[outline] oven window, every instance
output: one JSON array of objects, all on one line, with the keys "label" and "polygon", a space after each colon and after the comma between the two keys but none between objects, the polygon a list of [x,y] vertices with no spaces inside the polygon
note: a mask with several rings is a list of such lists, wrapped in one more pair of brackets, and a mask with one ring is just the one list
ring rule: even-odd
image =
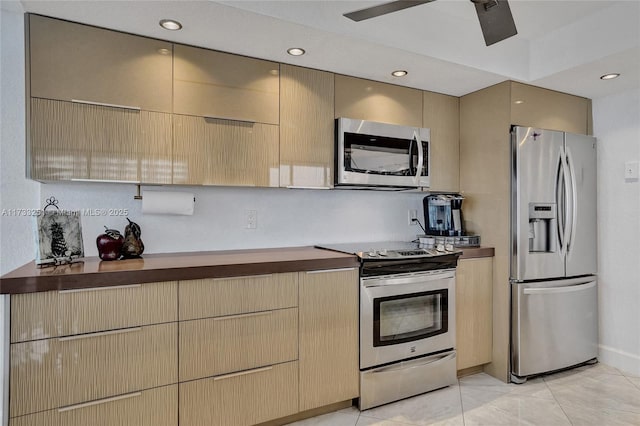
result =
[{"label": "oven window", "polygon": [[448,332],[447,288],[441,290],[393,296],[374,299],[374,306],[373,338],[374,346],[385,346],[418,340]]}]

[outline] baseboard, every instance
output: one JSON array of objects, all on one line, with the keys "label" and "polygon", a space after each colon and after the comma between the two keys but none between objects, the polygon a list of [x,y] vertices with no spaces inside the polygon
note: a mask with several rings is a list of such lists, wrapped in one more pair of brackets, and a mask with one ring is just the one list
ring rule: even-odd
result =
[{"label": "baseboard", "polygon": [[293,422],[298,421],[328,413],[351,407],[353,404],[353,400],[349,400],[332,404],[314,409],[302,412],[286,417],[262,423],[257,426],[282,426]]},{"label": "baseboard", "polygon": [[599,354],[598,358],[600,362],[610,366],[616,368],[624,373],[634,375],[640,377],[640,355],[634,354],[604,345],[599,345]]}]

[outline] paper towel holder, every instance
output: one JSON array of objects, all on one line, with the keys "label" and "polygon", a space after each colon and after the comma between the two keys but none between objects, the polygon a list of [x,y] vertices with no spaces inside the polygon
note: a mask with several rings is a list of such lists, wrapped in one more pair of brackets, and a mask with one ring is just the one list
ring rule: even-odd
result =
[{"label": "paper towel holder", "polygon": [[138,184],[137,187],[137,194],[133,196],[134,200],[142,200],[141,189],[141,185]]}]

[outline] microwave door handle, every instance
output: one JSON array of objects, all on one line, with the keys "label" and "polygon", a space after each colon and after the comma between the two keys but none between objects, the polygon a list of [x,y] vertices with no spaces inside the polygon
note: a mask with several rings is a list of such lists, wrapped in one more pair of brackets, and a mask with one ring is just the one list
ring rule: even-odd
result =
[{"label": "microwave door handle", "polygon": [[417,131],[414,131],[414,138],[416,142],[418,150],[418,154],[417,169],[415,176],[415,179],[417,183],[418,181],[423,169],[424,154],[422,144],[422,142]]},{"label": "microwave door handle", "polygon": [[417,167],[417,165],[414,169],[413,162],[414,142],[415,142],[413,137],[410,141],[409,148],[409,174],[411,175],[415,175]]}]

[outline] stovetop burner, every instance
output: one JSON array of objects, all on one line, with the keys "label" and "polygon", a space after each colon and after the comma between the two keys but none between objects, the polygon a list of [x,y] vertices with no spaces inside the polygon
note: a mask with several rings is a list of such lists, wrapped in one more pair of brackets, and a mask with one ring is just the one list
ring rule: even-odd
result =
[{"label": "stovetop burner", "polygon": [[418,243],[413,243],[393,241],[391,242],[376,242],[356,243],[338,244],[316,245],[317,248],[327,249],[350,254],[354,254],[364,260],[398,260],[442,256],[449,255],[453,253],[459,253],[459,251],[450,251],[440,252],[434,249],[419,248]]}]

